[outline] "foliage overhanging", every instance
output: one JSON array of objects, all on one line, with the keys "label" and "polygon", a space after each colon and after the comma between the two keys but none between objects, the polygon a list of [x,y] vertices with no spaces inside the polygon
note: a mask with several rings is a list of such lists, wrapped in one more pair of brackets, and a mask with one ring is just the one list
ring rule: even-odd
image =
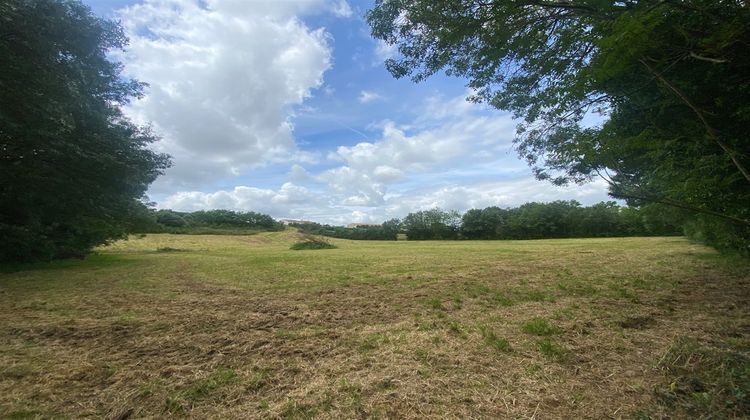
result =
[{"label": "foliage overhanging", "polygon": [[[661,203],[691,211],[698,236],[715,245],[728,244],[747,253],[750,240],[750,147],[745,130],[750,118],[750,9],[743,0],[630,0],[622,1],[582,0],[561,2],[545,0],[379,0],[366,16],[375,37],[398,46],[399,57],[385,62],[392,75],[420,81],[440,71],[467,79],[473,94],[470,98],[511,112],[520,120],[516,148],[529,163],[538,177],[558,184],[586,182],[597,176],[609,182],[611,195],[634,204]],[[702,229],[720,225],[724,236],[715,241]],[[591,113],[600,113],[600,124],[588,123]]]},{"label": "foliage overhanging", "polygon": [[149,184],[169,166],[169,157],[149,150],[148,145],[158,139],[147,128],[135,125],[122,114],[120,107],[141,94],[144,87],[142,83],[122,77],[122,65],[107,58],[109,50],[122,50],[128,42],[118,23],[96,17],[87,6],[72,0],[2,0],[0,4],[0,117],[0,221],[0,261],[24,261],[83,256],[93,247],[124,236],[130,229],[131,219],[143,210],[142,198]]}]

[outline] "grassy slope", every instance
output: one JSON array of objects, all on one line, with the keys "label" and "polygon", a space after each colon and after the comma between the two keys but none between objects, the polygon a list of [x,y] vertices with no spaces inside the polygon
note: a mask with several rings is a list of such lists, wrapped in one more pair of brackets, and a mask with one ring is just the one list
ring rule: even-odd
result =
[{"label": "grassy slope", "polygon": [[477,242],[362,242],[335,240],[338,250],[289,251],[296,234],[288,231],[245,236],[152,235],[112,245],[87,260],[30,267],[23,271],[0,274],[0,416],[158,416],[170,413],[202,417],[360,417],[575,417],[692,416],[715,411],[724,417],[747,415],[750,264],[676,238],[647,238]]}]

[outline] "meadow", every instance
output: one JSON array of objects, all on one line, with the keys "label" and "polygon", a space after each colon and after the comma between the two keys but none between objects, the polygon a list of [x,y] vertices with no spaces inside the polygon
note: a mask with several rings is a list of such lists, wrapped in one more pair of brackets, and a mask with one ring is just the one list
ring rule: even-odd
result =
[{"label": "meadow", "polygon": [[0,416],[8,418],[130,418],[174,416],[201,418],[630,418],[693,417],[738,418],[750,415],[750,316],[750,262],[676,237],[499,241],[405,241],[389,242],[332,240],[338,249],[290,251],[299,234],[289,230],[241,236],[155,234],[114,243],[84,260],[5,268],[0,274]]}]

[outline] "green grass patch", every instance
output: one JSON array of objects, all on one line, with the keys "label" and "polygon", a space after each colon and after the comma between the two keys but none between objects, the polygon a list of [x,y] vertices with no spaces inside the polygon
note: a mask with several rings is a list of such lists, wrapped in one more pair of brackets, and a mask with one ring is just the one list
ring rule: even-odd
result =
[{"label": "green grass patch", "polygon": [[[178,398],[174,398],[173,403],[167,403],[173,406],[182,399],[186,400],[191,406],[197,403],[210,398],[214,392],[227,385],[235,383],[239,381],[238,375],[233,369],[227,368],[219,368],[213,372],[207,377],[196,380],[178,394]],[[173,412],[169,408],[168,412]]]},{"label": "green grass patch", "polygon": [[186,408],[183,402],[180,398],[176,397],[167,397],[165,401],[164,407],[164,411],[169,414],[174,415],[182,415],[186,413]]},{"label": "green grass patch", "polygon": [[524,302],[536,302],[550,301],[554,300],[544,292],[540,290],[523,290],[516,293],[518,300]]},{"label": "green grass patch", "polygon": [[454,335],[464,339],[467,338],[467,334],[463,326],[460,322],[454,320],[450,320],[447,325],[448,329],[449,332]]},{"label": "green grass patch", "polygon": [[140,385],[138,395],[145,398],[153,395],[163,386],[163,382],[160,380],[151,380]]},{"label": "green grass patch", "polygon": [[432,309],[437,310],[443,311],[446,310],[441,299],[436,297],[431,297],[424,300],[425,305]]},{"label": "green grass patch", "polygon": [[23,409],[14,411],[8,413],[6,419],[11,420],[19,420],[32,419],[43,418],[40,412],[34,410]]},{"label": "green grass patch", "polygon": [[598,293],[597,288],[588,281],[581,279],[566,279],[558,282],[556,287],[566,295],[570,296],[589,297],[596,295]]},{"label": "green grass patch", "polygon": [[486,345],[495,350],[501,352],[509,352],[512,350],[509,341],[506,339],[498,337],[493,330],[489,327],[485,325],[480,325],[479,330]]},{"label": "green grass patch", "polygon": [[616,297],[627,300],[634,303],[639,303],[639,297],[638,293],[633,290],[629,287],[623,284],[619,283],[611,283],[606,286],[612,291],[612,292]]},{"label": "green grass patch", "polygon": [[281,417],[287,419],[310,419],[315,417],[319,411],[314,405],[302,403],[290,398],[283,406],[281,412]]},{"label": "green grass patch", "polygon": [[359,406],[362,402],[362,386],[356,383],[354,383],[345,378],[341,380],[339,389],[339,393],[344,397],[343,399],[345,404]]},{"label": "green grass patch", "polygon": [[367,353],[371,352],[379,347],[379,342],[384,340],[383,334],[372,334],[367,336],[358,342],[357,348],[360,353]]},{"label": "green grass patch", "polygon": [[549,336],[560,333],[561,331],[559,328],[549,323],[545,318],[535,317],[523,323],[521,328],[524,333],[540,336]]},{"label": "green grass patch", "polygon": [[666,372],[671,382],[663,387],[658,393],[663,404],[693,418],[741,418],[750,413],[750,358],[746,353],[730,348],[719,349],[713,345],[707,345],[692,337],[678,337],[658,363],[658,367]]},{"label": "green grass patch", "polygon": [[515,302],[506,291],[501,290],[483,285],[473,285],[468,287],[466,292],[469,297],[475,299],[479,299],[484,305],[489,307],[506,306],[512,306]]},{"label": "green grass patch", "polygon": [[185,252],[189,252],[189,250],[188,250],[177,248],[170,247],[166,246],[167,247],[160,247],[156,249],[157,254],[158,253],[174,253]]},{"label": "green grass patch", "polygon": [[547,338],[536,341],[536,345],[539,351],[545,356],[552,359],[559,360],[557,361],[564,359],[568,351],[554,340]]},{"label": "green grass patch", "polygon": [[28,376],[34,375],[36,372],[32,367],[24,364],[18,364],[16,365],[11,365],[4,368],[0,368],[0,377],[5,378],[18,380]]},{"label": "green grass patch", "polygon": [[261,369],[254,369],[252,373],[249,378],[244,381],[246,389],[250,391],[257,391],[263,389],[269,383],[271,376],[271,371],[267,369]]}]

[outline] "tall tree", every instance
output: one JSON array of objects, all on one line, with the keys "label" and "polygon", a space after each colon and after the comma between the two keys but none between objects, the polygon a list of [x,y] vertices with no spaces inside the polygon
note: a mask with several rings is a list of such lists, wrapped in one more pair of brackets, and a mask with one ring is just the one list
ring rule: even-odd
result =
[{"label": "tall tree", "polygon": [[87,6],[72,0],[0,0],[0,153],[0,253],[0,261],[44,260],[61,257],[83,255],[93,247],[124,235],[128,226],[128,220],[142,205],[138,200],[142,198],[148,186],[169,164],[168,156],[156,153],[146,147],[157,138],[146,128],[137,126],[123,116],[120,107],[141,94],[144,84],[121,76],[122,65],[107,58],[109,50],[125,48],[127,40],[118,23],[96,17]]},{"label": "tall tree", "polygon": [[461,215],[455,210],[448,211],[437,208],[407,214],[401,223],[401,225],[409,240],[457,239],[460,231],[461,223]]},{"label": "tall tree", "polygon": [[[400,57],[386,61],[386,66],[395,77],[411,76],[417,82],[439,71],[466,78],[474,93],[470,100],[486,102],[499,109],[508,110],[521,120],[515,145],[539,177],[558,184],[586,182],[597,176],[609,182],[611,196],[627,199],[630,204],[661,203],[692,211],[698,225],[713,229],[718,223],[732,239],[724,242],[748,251],[750,244],[750,146],[746,131],[750,118],[750,8],[745,0],[627,0],[623,1],[581,0],[380,0],[367,16],[374,36],[398,47]],[[601,115],[599,124],[585,123],[593,112]]]}]

